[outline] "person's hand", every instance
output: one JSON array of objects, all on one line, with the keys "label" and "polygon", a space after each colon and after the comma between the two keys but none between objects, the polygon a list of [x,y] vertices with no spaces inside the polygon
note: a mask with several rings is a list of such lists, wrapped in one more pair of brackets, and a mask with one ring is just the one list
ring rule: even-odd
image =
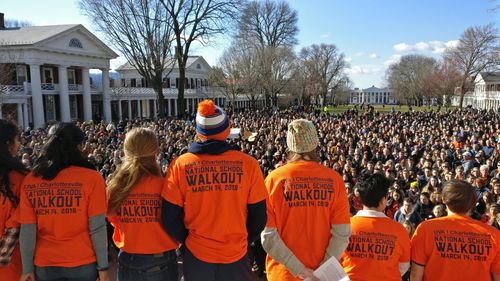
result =
[{"label": "person's hand", "polygon": [[305,279],[307,279],[309,281],[320,281],[320,279],[315,276],[314,277],[313,270],[311,269],[306,267],[302,272],[297,275],[297,277],[304,280]]},{"label": "person's hand", "polygon": [[28,273],[26,274],[22,274],[21,279],[20,277],[20,281],[36,281],[35,276],[35,274],[33,273]]},{"label": "person's hand", "polygon": [[108,270],[103,270],[105,271],[98,271],[98,273],[99,275],[97,280],[95,281],[107,281],[111,280],[109,278]]}]

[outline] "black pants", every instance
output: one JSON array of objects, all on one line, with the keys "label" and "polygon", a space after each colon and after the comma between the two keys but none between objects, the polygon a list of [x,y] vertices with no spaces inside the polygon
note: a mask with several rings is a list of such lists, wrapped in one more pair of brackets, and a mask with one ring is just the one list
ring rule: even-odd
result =
[{"label": "black pants", "polygon": [[236,280],[241,281],[252,281],[257,280],[250,267],[249,261],[246,255],[241,259],[231,264],[224,264],[208,263],[197,259],[186,247],[183,264],[184,268],[184,275],[185,281],[232,281]]}]

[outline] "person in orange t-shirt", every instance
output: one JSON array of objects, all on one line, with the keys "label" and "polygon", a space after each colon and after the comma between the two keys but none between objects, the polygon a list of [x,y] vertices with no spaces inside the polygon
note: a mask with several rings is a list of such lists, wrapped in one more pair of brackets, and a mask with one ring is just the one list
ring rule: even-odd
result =
[{"label": "person in orange t-shirt", "polygon": [[404,226],[387,217],[383,212],[387,203],[387,194],[391,182],[380,173],[361,175],[356,185],[358,189],[363,206],[363,210],[359,211],[355,216],[351,218],[351,234],[349,244],[342,258],[341,263],[349,277],[353,281],[361,281],[365,280],[376,281],[382,281],[401,280],[401,276],[405,274],[409,267],[410,255],[410,240],[408,234]]},{"label": "person in orange t-shirt", "polygon": [[299,119],[291,122],[288,127],[287,138],[287,145],[289,150],[288,163],[270,173],[265,181],[269,194],[269,198],[267,202],[268,220],[265,228],[261,235],[262,244],[264,249],[268,254],[266,262],[267,277],[269,281],[298,280],[308,278],[319,280],[313,275],[313,271],[329,258],[339,259],[347,246],[350,233],[350,217],[349,206],[344,183],[341,176],[336,172],[320,164],[318,152],[319,141],[316,130],[312,122],[304,119]]},{"label": "person in orange t-shirt", "polygon": [[85,136],[83,132],[72,123],[59,123],[50,128],[48,141],[44,146],[33,172],[26,176],[21,186],[20,201],[20,220],[21,226],[20,239],[23,274],[21,281],[30,280],[42,281],[51,280],[65,280],[94,281],[98,278],[102,281],[108,281],[108,257],[105,215],[106,211],[106,199],[104,179],[86,159],[81,152],[82,146]]},{"label": "person in orange t-shirt", "polygon": [[255,241],[266,224],[266,202],[267,194],[262,173],[257,161],[250,156],[238,151],[239,149],[230,145],[225,141],[229,134],[229,121],[225,112],[210,100],[205,100],[199,104],[196,119],[196,132],[200,141],[192,143],[187,152],[174,160],[169,166],[163,192],[162,219],[165,230],[175,239],[185,245],[185,251],[183,263],[185,281],[255,280],[255,276],[251,271],[247,255],[248,243]]},{"label": "person in orange t-shirt", "polygon": [[470,280],[479,281],[500,280],[500,232],[494,228],[471,218],[468,215],[476,203],[477,199],[473,185],[462,181],[453,180],[444,183],[442,195],[443,201],[448,209],[448,216],[425,221],[418,226],[412,240],[412,251],[411,256],[412,262],[411,281],[430,280]]},{"label": "person in orange t-shirt", "polygon": [[[15,212],[19,202],[19,192],[21,183],[27,171],[23,164],[15,158],[20,145],[19,136],[19,129],[15,124],[9,121],[0,119],[0,254],[0,275],[2,280],[9,281],[19,281],[22,272],[21,263],[21,258],[17,241],[20,227]],[[9,240],[16,243],[9,242]]]},{"label": "person in orange t-shirt", "polygon": [[113,238],[115,244],[121,250],[118,256],[118,281],[133,281],[137,280],[150,281],[155,280],[178,281],[178,274],[176,250],[179,242],[174,241],[163,229],[161,223],[161,194],[164,181],[156,157],[159,151],[157,137],[153,131],[145,128],[135,128],[127,133],[124,143],[124,161],[108,183],[108,219],[115,228]]}]

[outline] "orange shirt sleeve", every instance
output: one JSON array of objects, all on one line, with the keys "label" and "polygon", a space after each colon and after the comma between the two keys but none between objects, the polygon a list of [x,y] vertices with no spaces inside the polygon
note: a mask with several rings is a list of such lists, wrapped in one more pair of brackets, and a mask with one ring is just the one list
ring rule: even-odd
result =
[{"label": "orange shirt sleeve", "polygon": [[25,180],[22,185],[21,187],[19,209],[20,209],[19,218],[19,222],[22,224],[32,224],[37,223],[37,219],[36,216],[35,211],[31,203],[28,199],[26,192],[25,186],[26,180]]},{"label": "orange shirt sleeve", "polygon": [[96,180],[89,197],[88,210],[88,217],[92,217],[97,215],[106,214],[106,208],[107,210],[106,201],[106,192],[105,187],[106,187],[104,179],[101,175],[96,173]]},{"label": "orange shirt sleeve", "polygon": [[419,265],[424,266],[426,265],[428,257],[426,254],[426,235],[425,222],[418,226],[411,240],[411,260]]},{"label": "orange shirt sleeve", "polygon": [[178,178],[179,174],[179,171],[177,163],[178,160],[176,158],[169,166],[165,180],[164,185],[161,196],[167,201],[178,206],[183,207],[184,205],[184,195],[181,190]]},{"label": "orange shirt sleeve", "polygon": [[335,190],[336,194],[336,198],[331,209],[331,217],[330,215],[331,224],[350,224],[350,218],[349,205],[347,197],[346,190],[344,183],[341,177],[336,172],[334,180],[334,183],[336,186]]},{"label": "orange shirt sleeve", "polygon": [[266,227],[275,228],[276,228],[276,215],[274,211],[274,208],[271,201],[272,195],[273,197],[272,192],[274,188],[273,185],[273,181],[268,175],[265,180],[265,185],[269,194],[269,196],[266,200],[267,214],[267,220]]},{"label": "orange shirt sleeve", "polygon": [[252,204],[257,203],[267,198],[267,193],[263,176],[262,172],[257,162],[253,161],[249,163],[251,163],[253,167],[252,170],[251,181],[247,204]]}]

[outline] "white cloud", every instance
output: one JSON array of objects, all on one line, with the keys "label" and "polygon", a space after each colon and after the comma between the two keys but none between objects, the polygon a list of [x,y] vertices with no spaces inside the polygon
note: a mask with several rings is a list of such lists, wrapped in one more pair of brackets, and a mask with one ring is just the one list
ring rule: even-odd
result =
[{"label": "white cloud", "polygon": [[358,56],[357,57],[365,55],[365,53],[363,52],[357,52],[357,54],[356,52],[354,56]]},{"label": "white cloud", "polygon": [[394,49],[398,52],[407,52],[412,50],[412,46],[409,45],[405,43],[399,43],[395,45],[394,44]]},{"label": "white cloud", "polygon": [[351,62],[352,61],[352,57],[346,57],[345,60],[347,62]]},{"label": "white cloud", "polygon": [[374,59],[378,58],[378,55],[375,53],[373,53],[369,55],[369,58]]},{"label": "white cloud", "polygon": [[416,51],[417,52],[431,52],[439,54],[444,52],[448,48],[454,47],[458,44],[458,40],[452,40],[444,42],[442,41],[434,40],[432,41],[424,42],[422,41],[412,45],[403,42],[395,45],[393,47],[396,51],[400,53]]},{"label": "white cloud", "polygon": [[382,69],[380,66],[370,65],[355,65],[357,66],[352,66],[346,70],[347,73],[352,75],[361,74],[367,75],[381,73]]},{"label": "white cloud", "polygon": [[401,55],[397,54],[395,54],[391,56],[384,62],[384,66],[388,66],[395,63],[399,62],[399,61],[401,57]]},{"label": "white cloud", "polygon": [[424,42],[417,42],[419,43],[415,44],[414,48],[419,51],[425,51],[429,49],[429,44]]}]

